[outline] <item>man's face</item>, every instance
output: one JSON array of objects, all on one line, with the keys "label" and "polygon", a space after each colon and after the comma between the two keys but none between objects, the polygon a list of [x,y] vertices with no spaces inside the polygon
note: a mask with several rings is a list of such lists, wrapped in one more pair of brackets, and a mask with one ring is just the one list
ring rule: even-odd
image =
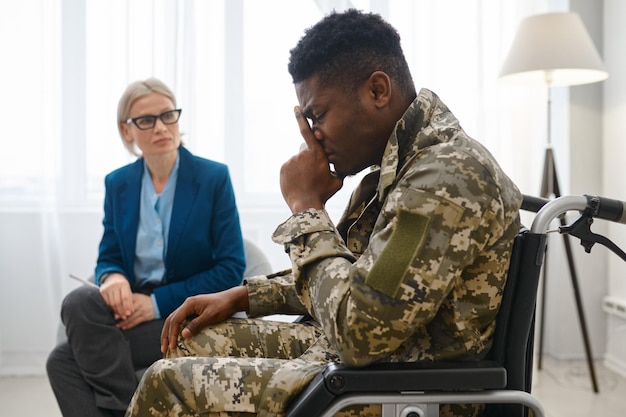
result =
[{"label": "man's face", "polygon": [[366,83],[354,94],[348,95],[331,87],[321,87],[315,75],[308,79],[296,84],[296,93],[302,113],[308,120],[315,137],[322,146],[330,164],[333,164],[335,173],[341,178],[353,175],[370,166],[380,164],[385,145],[389,137],[381,137],[380,130],[376,125],[376,114]]}]

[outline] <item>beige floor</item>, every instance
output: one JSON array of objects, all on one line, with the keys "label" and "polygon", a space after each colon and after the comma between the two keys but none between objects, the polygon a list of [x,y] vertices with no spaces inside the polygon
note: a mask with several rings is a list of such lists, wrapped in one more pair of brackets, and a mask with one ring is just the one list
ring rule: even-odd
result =
[{"label": "beige floor", "polygon": [[599,390],[598,394],[594,394],[586,362],[582,361],[566,362],[544,360],[543,370],[535,373],[536,379],[533,390],[533,394],[542,404],[548,417],[626,417],[626,378],[606,369],[600,362],[595,364],[596,377]]},{"label": "beige floor", "polygon": [[[591,389],[591,385],[585,362],[557,362],[544,359],[544,368],[536,374],[536,382],[533,394],[543,405],[548,417],[624,417],[626,408],[626,379],[606,369],[598,362],[596,370],[600,393],[595,395]],[[45,376],[34,376],[30,377],[0,377],[0,417],[61,417],[54,398]]]}]

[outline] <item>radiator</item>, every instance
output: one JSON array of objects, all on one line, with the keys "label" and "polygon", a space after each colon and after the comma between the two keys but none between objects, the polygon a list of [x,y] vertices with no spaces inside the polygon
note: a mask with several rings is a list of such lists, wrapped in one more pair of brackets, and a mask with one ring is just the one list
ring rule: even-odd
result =
[{"label": "radiator", "polygon": [[606,296],[603,300],[603,309],[606,313],[610,314],[626,319],[626,300],[621,298]]},{"label": "radiator", "polygon": [[603,310],[608,314],[607,319],[607,344],[606,351],[604,355],[604,363],[606,367],[625,377],[626,377],[626,299],[615,297],[605,297],[603,300]]}]

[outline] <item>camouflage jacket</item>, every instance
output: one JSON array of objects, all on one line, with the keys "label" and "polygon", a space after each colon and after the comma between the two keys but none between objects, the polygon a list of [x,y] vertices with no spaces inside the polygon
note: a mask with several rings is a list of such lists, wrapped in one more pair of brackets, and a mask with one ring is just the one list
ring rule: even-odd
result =
[{"label": "camouflage jacket", "polygon": [[396,126],[388,142],[381,165],[366,175],[354,191],[340,222],[335,226],[325,211],[309,209],[295,214],[276,229],[272,240],[284,245],[292,263],[292,270],[272,276],[247,278],[251,316],[281,313],[309,313],[323,328],[329,346],[346,364],[363,365],[377,361],[445,360],[480,357],[490,346],[507,271],[513,239],[519,229],[520,192],[485,148],[466,134],[455,117],[433,92],[422,89]]}]

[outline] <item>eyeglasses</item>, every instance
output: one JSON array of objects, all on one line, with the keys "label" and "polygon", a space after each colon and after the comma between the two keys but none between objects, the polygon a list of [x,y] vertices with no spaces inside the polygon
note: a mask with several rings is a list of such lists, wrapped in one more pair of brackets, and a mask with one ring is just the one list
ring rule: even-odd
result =
[{"label": "eyeglasses", "polygon": [[163,124],[168,125],[174,124],[178,121],[182,111],[182,109],[177,109],[173,110],[167,111],[158,115],[149,115],[126,119],[126,123],[129,124],[132,122],[135,126],[141,130],[146,130],[154,128],[156,124],[157,119],[161,120]]}]

